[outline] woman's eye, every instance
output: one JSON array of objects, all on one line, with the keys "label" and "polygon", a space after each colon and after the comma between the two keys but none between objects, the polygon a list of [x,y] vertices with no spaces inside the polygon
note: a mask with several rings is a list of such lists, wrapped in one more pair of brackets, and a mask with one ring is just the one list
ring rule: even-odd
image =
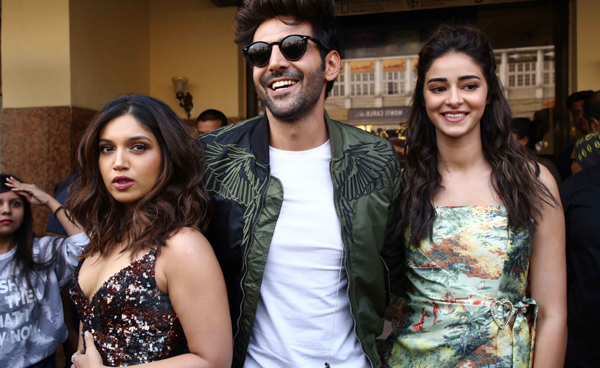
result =
[{"label": "woman's eye", "polygon": [[100,152],[103,153],[107,153],[113,150],[113,148],[112,147],[107,145],[102,145],[104,146],[100,146]]},{"label": "woman's eye", "polygon": [[17,207],[21,206],[21,203],[18,201],[14,201],[10,204],[12,205],[10,206]]},{"label": "woman's eye", "polygon": [[137,144],[131,147],[133,151],[141,152],[147,150],[148,147],[145,145],[141,144]]},{"label": "woman's eye", "polygon": [[479,86],[475,84],[467,84],[469,85],[465,85],[464,89],[468,91],[475,91],[478,87],[479,89]]},{"label": "woman's eye", "polygon": [[430,89],[431,92],[436,93],[440,93],[445,91],[446,90],[445,87],[439,86],[438,87],[434,87]]}]

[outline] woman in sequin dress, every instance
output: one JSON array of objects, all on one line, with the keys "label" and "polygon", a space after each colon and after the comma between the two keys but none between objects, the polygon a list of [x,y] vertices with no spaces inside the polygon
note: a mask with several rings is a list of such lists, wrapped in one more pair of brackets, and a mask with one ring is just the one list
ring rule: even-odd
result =
[{"label": "woman in sequin dress", "polygon": [[73,216],[84,228],[91,240],[76,271],[70,292],[81,318],[80,349],[71,359],[77,368],[134,366],[149,363],[154,367],[229,367],[232,359],[231,325],[225,286],[221,270],[210,245],[201,233],[210,217],[210,204],[202,182],[204,166],[202,149],[195,145],[189,131],[166,104],[148,96],[134,95],[122,97],[108,103],[87,128],[79,148],[78,159],[81,176],[74,184],[75,191],[68,201]]},{"label": "woman in sequin dress", "polygon": [[[405,291],[408,296],[399,307],[384,359],[389,367],[531,367],[563,367],[566,338],[566,298],[564,224],[556,183],[547,169],[537,164],[535,157],[517,144],[510,131],[511,113],[496,74],[495,56],[486,37],[475,28],[442,26],[430,39],[419,54],[417,82],[410,114],[407,141],[407,166],[404,172],[398,231],[404,237],[404,265],[408,281]],[[528,273],[531,277],[531,299],[526,294]]]}]

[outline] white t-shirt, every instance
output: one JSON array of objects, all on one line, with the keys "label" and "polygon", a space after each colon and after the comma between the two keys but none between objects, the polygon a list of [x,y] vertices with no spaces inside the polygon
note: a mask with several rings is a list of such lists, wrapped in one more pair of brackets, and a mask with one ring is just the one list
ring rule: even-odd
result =
[{"label": "white t-shirt", "polygon": [[[245,364],[245,368],[296,367],[323,367],[327,359],[331,336],[341,260],[343,255],[341,228],[335,209],[333,187],[330,172],[331,149],[329,141],[319,147],[306,151],[286,151],[270,148],[271,175],[279,179],[283,186],[284,198],[271,243],[262,281],[258,306]],[[371,366],[362,350],[354,329],[347,291],[348,286],[346,272],[342,269],[330,362],[333,368],[362,368]]]}]

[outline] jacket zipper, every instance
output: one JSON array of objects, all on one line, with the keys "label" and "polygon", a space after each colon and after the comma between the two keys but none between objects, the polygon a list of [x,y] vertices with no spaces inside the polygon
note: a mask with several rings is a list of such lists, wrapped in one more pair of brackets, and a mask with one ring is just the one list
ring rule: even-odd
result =
[{"label": "jacket zipper", "polygon": [[[353,329],[361,347],[361,349],[368,360],[372,368],[374,367],[372,360],[366,352],[363,346],[363,343],[357,333],[356,328],[357,325],[353,310],[353,304],[350,295],[350,285],[351,279],[348,270],[348,265],[350,261],[350,253],[348,248],[345,242],[342,227],[342,235],[341,233],[343,248],[343,252],[345,251],[347,253],[346,264],[344,264],[346,274],[348,282],[347,289],[347,293],[350,303],[350,309],[351,315],[353,322]],[[336,210],[336,214],[341,225],[343,223],[340,215],[337,197],[338,196],[336,188],[334,188],[334,205]],[[330,160],[330,174],[332,177],[332,182],[333,184],[332,165],[332,160]]]},{"label": "jacket zipper", "polygon": [[[256,226],[256,222],[255,222],[252,227],[251,233],[250,233],[248,238],[250,243],[245,251],[244,256],[243,262],[244,273],[240,281],[240,287],[242,291],[242,297],[239,308],[240,312],[236,324],[237,327],[235,335],[233,337],[233,344],[235,347],[235,342],[237,337],[240,332],[240,322],[242,317],[243,311],[243,306],[245,299],[245,292],[243,287],[243,283],[247,274],[248,270],[247,263],[247,257],[250,250],[250,246],[252,242],[254,227]],[[263,192],[263,198],[262,196],[260,206],[256,214],[257,218],[254,220],[257,221],[257,220],[264,205],[265,196]],[[270,178],[270,166],[267,169],[267,178],[265,184],[265,194],[269,184]]]}]

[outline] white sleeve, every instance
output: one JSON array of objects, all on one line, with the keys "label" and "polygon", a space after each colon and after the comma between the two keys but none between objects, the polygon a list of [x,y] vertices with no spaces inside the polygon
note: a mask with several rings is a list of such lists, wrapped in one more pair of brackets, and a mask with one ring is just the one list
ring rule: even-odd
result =
[{"label": "white sleeve", "polygon": [[89,244],[89,239],[83,231],[82,233],[66,238],[58,236],[38,238],[34,239],[34,254],[37,260],[43,262],[49,260],[52,256],[57,247],[59,252],[56,256],[55,263],[49,266],[55,271],[59,287],[62,288],[68,284],[72,278],[74,270],[77,266],[79,261],[79,257],[85,247]]}]

